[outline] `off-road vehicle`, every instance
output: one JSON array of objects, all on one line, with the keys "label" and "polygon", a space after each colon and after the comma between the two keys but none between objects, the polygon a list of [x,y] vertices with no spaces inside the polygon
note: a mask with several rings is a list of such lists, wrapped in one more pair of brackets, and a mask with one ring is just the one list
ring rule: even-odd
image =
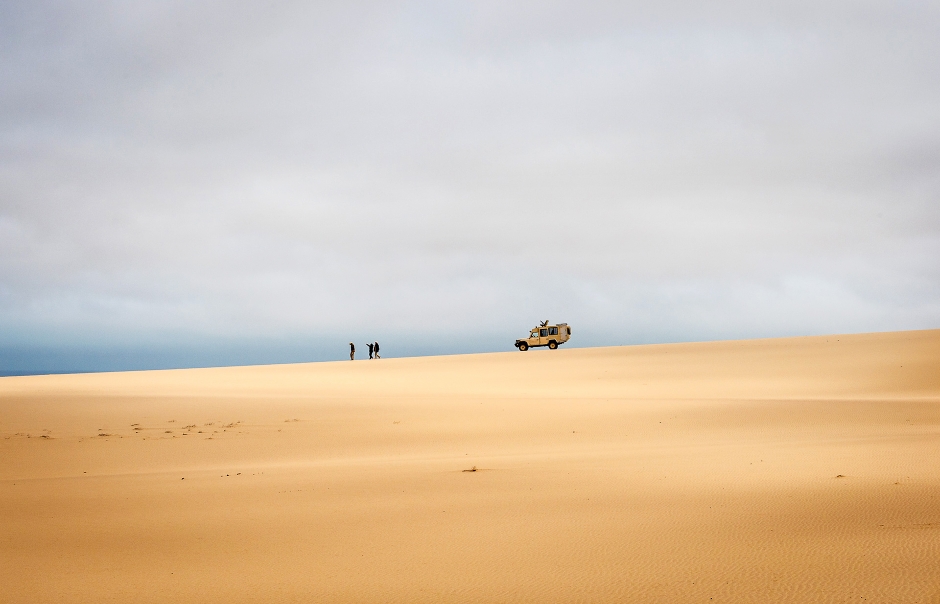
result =
[{"label": "off-road vehicle", "polygon": [[553,350],[570,339],[571,332],[571,328],[565,323],[553,325],[548,325],[548,321],[544,321],[538,326],[532,329],[528,338],[516,340],[514,345],[521,351],[526,351],[529,347],[547,346]]}]

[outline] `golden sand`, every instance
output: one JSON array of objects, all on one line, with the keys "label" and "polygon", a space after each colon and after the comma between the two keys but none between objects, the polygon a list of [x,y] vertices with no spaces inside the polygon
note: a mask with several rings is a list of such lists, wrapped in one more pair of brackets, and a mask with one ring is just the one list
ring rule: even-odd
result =
[{"label": "golden sand", "polygon": [[247,367],[0,379],[0,602],[923,602],[940,603],[940,330],[914,332]]}]

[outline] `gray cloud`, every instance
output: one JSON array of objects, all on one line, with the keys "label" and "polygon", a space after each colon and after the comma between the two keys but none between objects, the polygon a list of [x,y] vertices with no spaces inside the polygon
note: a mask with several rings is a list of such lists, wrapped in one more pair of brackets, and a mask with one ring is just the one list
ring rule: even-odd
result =
[{"label": "gray cloud", "polygon": [[331,358],[349,338],[391,338],[402,351],[503,349],[535,319],[548,317],[576,324],[579,345],[937,327],[940,315],[940,13],[934,3],[566,3],[164,3],[7,3],[0,12],[0,336],[14,354],[18,347],[167,347],[271,338],[294,347],[308,341],[312,358]]}]

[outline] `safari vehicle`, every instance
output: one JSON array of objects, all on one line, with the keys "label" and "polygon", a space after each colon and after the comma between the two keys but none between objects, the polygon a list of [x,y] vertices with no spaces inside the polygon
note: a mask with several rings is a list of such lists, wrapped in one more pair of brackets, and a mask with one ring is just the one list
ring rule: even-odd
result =
[{"label": "safari vehicle", "polygon": [[529,347],[547,346],[553,350],[570,339],[571,332],[571,328],[565,323],[553,325],[548,325],[548,321],[544,321],[538,326],[532,329],[528,338],[516,340],[514,345],[521,351],[526,351]]}]

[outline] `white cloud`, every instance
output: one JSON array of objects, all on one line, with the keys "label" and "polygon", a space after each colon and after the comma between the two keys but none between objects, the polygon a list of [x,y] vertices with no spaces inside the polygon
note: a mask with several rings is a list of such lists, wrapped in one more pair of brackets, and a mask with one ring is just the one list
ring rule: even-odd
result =
[{"label": "white cloud", "polygon": [[[287,2],[269,6],[227,3],[8,5],[0,19],[0,334],[13,345],[85,341],[120,344],[197,339],[324,336],[327,347],[353,333],[388,333],[413,350],[431,341],[443,351],[458,322],[479,325],[475,347],[498,346],[546,315],[575,324],[582,344],[936,327],[940,321],[940,48],[940,13],[929,3],[625,4],[344,4],[340,7]],[[452,351],[468,346],[454,337]]]}]

